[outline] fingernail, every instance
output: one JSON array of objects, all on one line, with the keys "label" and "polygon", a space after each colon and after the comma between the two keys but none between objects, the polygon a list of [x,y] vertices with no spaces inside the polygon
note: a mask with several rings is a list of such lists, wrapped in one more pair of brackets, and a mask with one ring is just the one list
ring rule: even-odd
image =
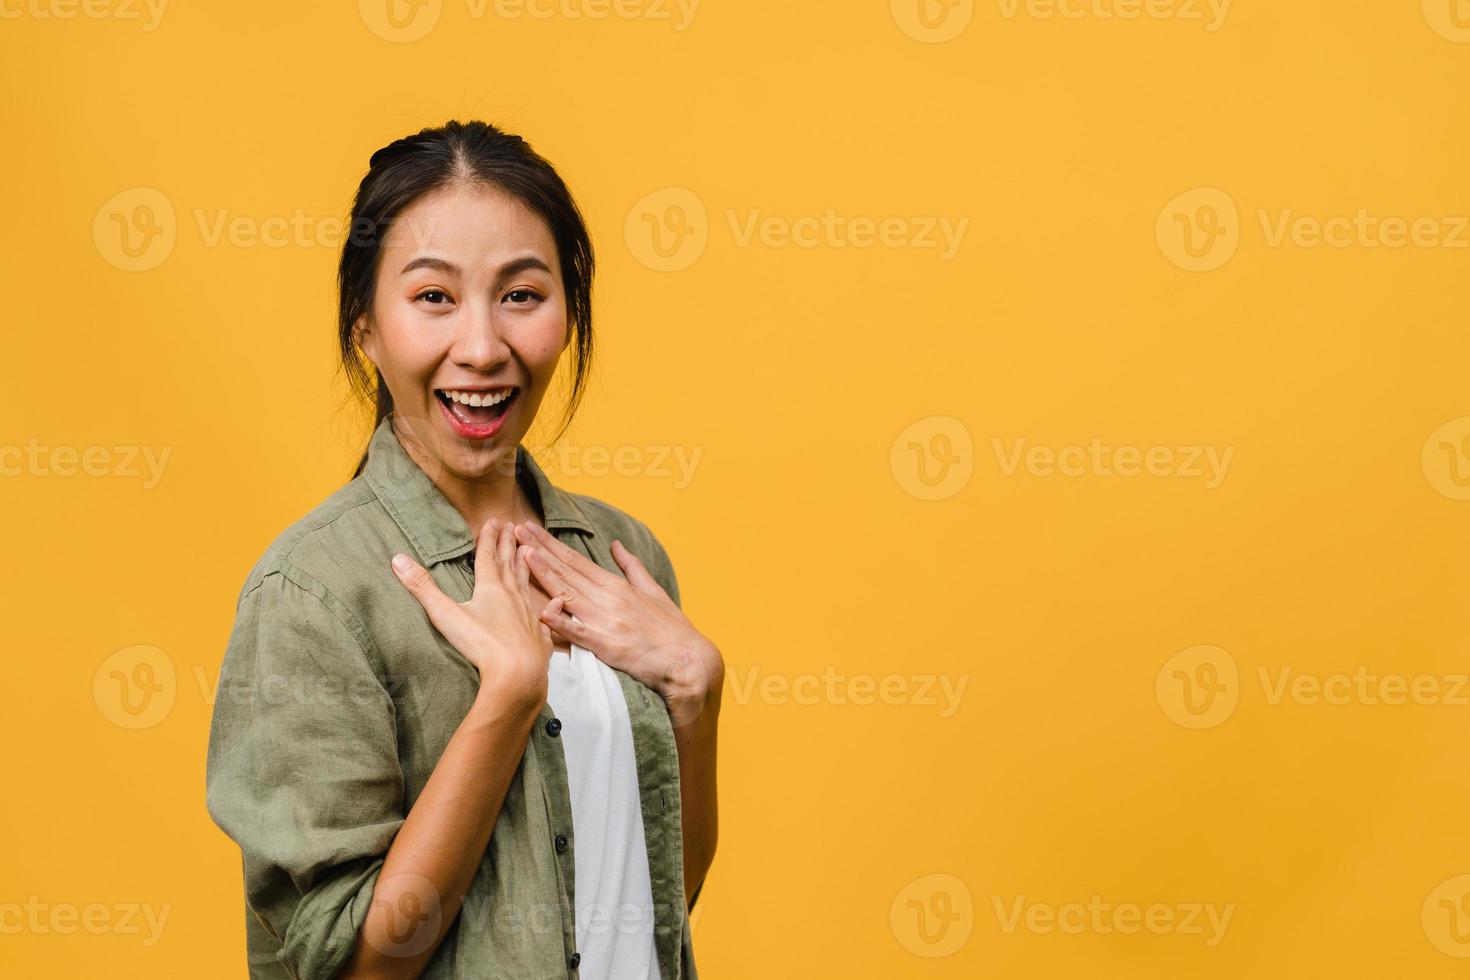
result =
[{"label": "fingernail", "polygon": [[412,562],[410,558],[404,554],[399,553],[392,558],[392,566],[397,573],[406,573],[412,566]]}]

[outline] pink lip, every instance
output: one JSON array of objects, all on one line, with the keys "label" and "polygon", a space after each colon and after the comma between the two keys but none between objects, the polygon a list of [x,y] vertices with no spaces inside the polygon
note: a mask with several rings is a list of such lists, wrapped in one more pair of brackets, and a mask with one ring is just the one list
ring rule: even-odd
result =
[{"label": "pink lip", "polygon": [[[466,439],[477,440],[487,439],[495,435],[503,426],[511,412],[515,409],[514,398],[505,412],[486,425],[472,425],[464,422],[455,416],[444,402],[435,396],[434,401],[438,403],[446,419],[457,434]],[[457,389],[461,390],[475,390],[473,389]]]}]

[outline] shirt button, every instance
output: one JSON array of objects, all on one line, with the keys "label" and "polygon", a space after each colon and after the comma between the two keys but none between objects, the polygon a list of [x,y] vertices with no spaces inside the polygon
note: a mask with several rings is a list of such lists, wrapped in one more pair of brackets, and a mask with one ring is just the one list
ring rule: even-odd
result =
[{"label": "shirt button", "polygon": [[546,722],[545,729],[548,735],[552,737],[558,736],[562,726],[560,719],[553,717]]},{"label": "shirt button", "polygon": [[580,952],[573,952],[568,960],[568,964],[572,969],[576,969],[579,965],[581,960]]},{"label": "shirt button", "polygon": [[554,841],[556,850],[559,854],[566,851],[568,844],[568,838],[563,834],[557,834]]}]

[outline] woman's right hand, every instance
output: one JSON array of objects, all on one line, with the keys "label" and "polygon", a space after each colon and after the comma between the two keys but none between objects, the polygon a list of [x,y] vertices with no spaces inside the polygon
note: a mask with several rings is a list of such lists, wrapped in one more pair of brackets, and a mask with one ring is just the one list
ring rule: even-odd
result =
[{"label": "woman's right hand", "polygon": [[[394,555],[393,569],[400,581],[423,607],[432,624],[480,673],[482,693],[490,689],[532,702],[537,708],[546,699],[548,663],[553,649],[552,637],[531,595],[528,564],[518,551],[513,524],[491,517],[481,528],[477,538],[474,591],[468,601],[460,604],[445,594],[422,566],[405,554]],[[562,602],[558,595],[548,610]]]}]

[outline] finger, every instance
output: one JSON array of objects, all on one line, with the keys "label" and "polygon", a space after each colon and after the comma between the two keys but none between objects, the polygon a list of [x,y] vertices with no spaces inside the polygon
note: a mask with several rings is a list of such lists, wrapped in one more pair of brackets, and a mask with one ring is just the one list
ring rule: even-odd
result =
[{"label": "finger", "polygon": [[[557,596],[563,598],[564,603],[587,602],[589,594],[581,588],[570,583],[553,564],[546,552],[539,547],[527,546],[526,559],[530,571],[549,596]],[[585,588],[589,583],[581,583]]]},{"label": "finger", "polygon": [[558,559],[549,551],[538,544],[533,546],[529,556],[531,569],[549,593],[570,591],[567,603],[580,602],[577,608],[584,610],[591,607],[614,608],[618,597],[614,592],[612,583],[627,589],[620,576],[614,576],[609,583],[592,580]]},{"label": "finger", "polygon": [[553,641],[557,642],[566,641],[565,637],[551,626],[548,620],[548,616],[561,612],[563,605],[560,597],[553,597],[536,617],[540,626]]},{"label": "finger", "polygon": [[529,546],[519,545],[516,550],[515,565],[515,576],[518,591],[529,607],[531,601],[530,584],[530,568],[525,556],[529,550]]},{"label": "finger", "polygon": [[507,582],[513,581],[513,560],[515,555],[516,543],[514,532],[514,525],[510,522],[502,522],[497,535],[496,548],[496,560],[506,577]]},{"label": "finger", "polygon": [[432,623],[440,632],[453,641],[450,635],[454,628],[455,620],[454,613],[459,612],[459,604],[442,592],[424,567],[405,554],[397,554],[392,561],[392,568],[399,580],[421,605]]},{"label": "finger", "polygon": [[550,556],[564,577],[571,579],[578,577],[605,587],[617,583],[619,576],[614,575],[558,539],[543,527],[531,521],[521,526],[526,530],[521,539],[538,546]]},{"label": "finger", "polygon": [[558,555],[567,552],[576,555],[575,551],[558,540],[543,528],[531,521],[522,524],[517,530],[518,540],[530,546],[542,556],[542,566],[553,570],[560,579],[567,581],[579,581],[588,577],[579,573],[573,565]]},{"label": "finger", "polygon": [[494,551],[498,519],[492,516],[480,527],[476,540],[475,563],[476,574],[475,590],[479,591],[482,587],[481,582],[489,577],[491,567],[495,560]]},{"label": "finger", "polygon": [[592,637],[592,633],[589,627],[562,609],[557,599],[553,599],[542,612],[540,620],[554,632],[569,641],[589,649]]},{"label": "finger", "polygon": [[584,613],[595,608],[612,608],[612,599],[606,589],[573,573],[563,564],[559,564],[544,548],[532,547],[526,554],[526,561],[537,580],[548,595],[560,595],[565,605],[574,605]]},{"label": "finger", "polygon": [[518,545],[515,560],[514,558],[516,587],[521,599],[525,617],[534,626],[539,624],[536,608],[537,601],[532,594],[531,583],[531,572],[525,556],[528,546]]},{"label": "finger", "polygon": [[612,555],[624,572],[627,579],[631,585],[640,591],[656,598],[661,597],[667,599],[667,593],[646,568],[639,558],[618,540],[614,540],[611,550]]}]

